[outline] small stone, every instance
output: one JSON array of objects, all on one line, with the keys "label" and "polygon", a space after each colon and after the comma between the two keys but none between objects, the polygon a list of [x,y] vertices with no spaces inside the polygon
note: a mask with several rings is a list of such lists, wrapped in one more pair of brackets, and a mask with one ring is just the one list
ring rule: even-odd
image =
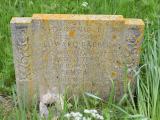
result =
[{"label": "small stone", "polygon": [[48,118],[49,112],[47,107],[44,103],[40,102],[39,106],[40,116],[43,117]]}]

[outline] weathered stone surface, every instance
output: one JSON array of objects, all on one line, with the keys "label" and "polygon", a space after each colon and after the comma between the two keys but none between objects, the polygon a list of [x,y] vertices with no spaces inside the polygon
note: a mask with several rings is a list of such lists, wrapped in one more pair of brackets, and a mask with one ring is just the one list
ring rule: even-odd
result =
[{"label": "weathered stone surface", "polygon": [[112,87],[112,80],[115,85],[116,96],[121,96],[123,93],[123,89],[128,82],[134,83],[133,72],[139,63],[139,53],[143,37],[144,25],[143,21],[139,19],[126,19],[119,15],[75,15],[53,14],[35,14],[30,18],[12,18],[11,23],[13,47],[15,68],[16,74],[17,90],[19,96],[29,96],[38,95],[41,99],[49,91],[55,95],[55,99],[66,91],[69,93],[76,94],[87,92],[98,94],[102,97],[107,97],[109,94]]}]

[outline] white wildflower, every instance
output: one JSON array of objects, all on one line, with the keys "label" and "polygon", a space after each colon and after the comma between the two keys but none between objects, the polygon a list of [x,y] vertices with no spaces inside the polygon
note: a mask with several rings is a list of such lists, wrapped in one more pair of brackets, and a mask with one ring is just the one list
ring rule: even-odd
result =
[{"label": "white wildflower", "polygon": [[91,114],[92,113],[96,113],[94,114],[98,113],[97,110],[89,110],[85,109],[84,112],[85,113]]},{"label": "white wildflower", "polygon": [[85,118],[87,117],[83,117],[83,119],[81,120],[93,120],[89,117]]},{"label": "white wildflower", "polygon": [[94,118],[100,120],[104,120],[103,116],[100,115],[97,111],[98,110],[89,110],[85,109],[84,112],[84,113],[89,114]]},{"label": "white wildflower", "polygon": [[104,120],[103,116],[100,115],[97,111],[98,110],[93,110],[95,109],[91,110],[86,109],[85,108],[84,113],[89,115],[91,117],[85,117],[85,115],[83,116],[84,115],[78,112],[71,112],[64,115],[64,117],[68,118],[68,120],[92,120],[92,118],[93,118],[97,120]]},{"label": "white wildflower", "polygon": [[81,113],[77,112],[70,112],[72,113],[68,113],[63,116],[69,119],[71,119],[71,118],[75,120],[82,120],[83,116]]},{"label": "white wildflower", "polygon": [[71,119],[71,115],[68,113],[63,116],[69,119],[70,117]]},{"label": "white wildflower", "polygon": [[70,112],[71,116],[76,117],[82,117],[83,115],[81,113],[77,112],[71,112],[71,114]]},{"label": "white wildflower", "polygon": [[88,6],[88,3],[86,2],[84,2],[80,5],[85,8]]},{"label": "white wildflower", "polygon": [[145,117],[146,118],[142,118],[142,120],[149,120],[149,119]]}]

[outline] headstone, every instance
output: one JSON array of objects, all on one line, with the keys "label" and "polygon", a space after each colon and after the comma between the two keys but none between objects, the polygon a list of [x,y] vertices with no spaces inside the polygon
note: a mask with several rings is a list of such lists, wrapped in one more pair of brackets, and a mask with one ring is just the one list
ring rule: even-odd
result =
[{"label": "headstone", "polygon": [[105,98],[109,96],[112,89],[115,89],[115,96],[122,96],[125,88],[129,82],[133,85],[135,81],[134,78],[134,70],[138,67],[140,56],[140,47],[143,39],[144,23],[141,19],[126,19],[119,15],[89,15],[55,14],[35,14],[31,17],[16,17],[12,18],[11,23],[14,58],[16,76],[17,90],[19,96],[24,98],[27,102],[29,98],[33,98],[34,95],[39,96],[42,100],[44,95],[51,93],[54,100],[58,99],[58,96],[63,94],[66,92],[72,95],[78,95],[86,92],[98,95],[103,98]]}]

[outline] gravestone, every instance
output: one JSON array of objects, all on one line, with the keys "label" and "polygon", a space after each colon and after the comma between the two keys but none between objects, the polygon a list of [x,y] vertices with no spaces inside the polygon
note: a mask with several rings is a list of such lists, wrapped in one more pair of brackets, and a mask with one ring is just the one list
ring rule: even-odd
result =
[{"label": "gravestone", "polygon": [[27,101],[35,95],[43,99],[43,96],[49,92],[54,96],[55,100],[57,100],[59,95],[65,94],[66,90],[69,95],[79,95],[85,92],[87,92],[98,95],[103,98],[109,96],[112,89],[115,89],[115,96],[122,96],[125,88],[129,81],[133,86],[135,82],[134,77],[134,70],[138,67],[140,56],[140,47],[143,39],[144,23],[141,19],[127,19],[120,15],[89,15],[55,14],[35,14],[31,17],[16,17],[12,18],[11,23],[12,39],[13,45],[14,61],[16,77],[17,90],[19,97],[20,97]]}]

